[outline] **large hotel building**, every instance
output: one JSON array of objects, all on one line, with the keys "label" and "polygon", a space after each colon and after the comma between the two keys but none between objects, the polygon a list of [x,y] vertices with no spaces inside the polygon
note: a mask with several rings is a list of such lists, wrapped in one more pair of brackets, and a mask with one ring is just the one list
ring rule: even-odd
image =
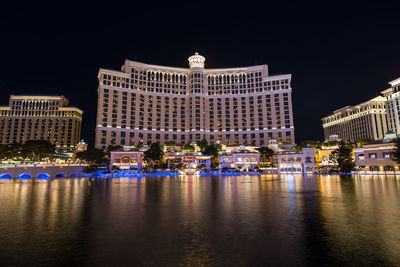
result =
[{"label": "large hotel building", "polygon": [[376,140],[383,139],[386,132],[392,130],[398,135],[400,135],[400,78],[397,79],[389,82],[390,86],[391,87],[381,92],[382,96],[375,97],[371,100],[355,106],[348,106],[335,111],[329,116],[322,118],[322,124],[324,131],[325,139],[329,139],[329,136],[335,134],[339,136],[342,140],[353,142],[359,139],[366,138]]},{"label": "large hotel building", "polygon": [[400,78],[396,79],[388,83],[392,86],[391,87],[381,92],[386,99],[386,110],[388,125],[389,129],[393,130],[399,137],[400,133]]},{"label": "large hotel building", "polygon": [[291,74],[269,75],[267,65],[262,65],[238,68],[210,69],[204,69],[205,58],[197,53],[189,58],[189,68],[180,68],[152,65],[126,60],[120,71],[104,69],[99,69],[98,104],[96,135],[96,147],[104,148],[110,145],[136,145],[141,143],[146,144],[156,142],[164,143],[170,141],[180,144],[205,138],[210,143],[219,142],[228,145],[249,145],[262,146],[268,144],[268,140],[273,139],[283,143],[294,143],[294,131],[292,111],[291,88]]},{"label": "large hotel building", "polygon": [[328,140],[330,135],[337,135],[342,139],[347,141],[354,142],[360,139],[370,139],[375,140],[383,138],[388,129],[387,128],[385,104],[385,97],[379,96],[355,106],[347,106],[335,111],[329,116],[322,118],[325,139]]},{"label": "large hotel building", "polygon": [[59,148],[67,149],[73,149],[80,139],[82,118],[83,111],[78,108],[68,106],[68,99],[63,96],[38,96],[16,95],[10,95],[9,106],[4,107],[0,107],[0,144],[23,143],[28,140],[36,140],[40,139],[47,140],[54,144]]}]

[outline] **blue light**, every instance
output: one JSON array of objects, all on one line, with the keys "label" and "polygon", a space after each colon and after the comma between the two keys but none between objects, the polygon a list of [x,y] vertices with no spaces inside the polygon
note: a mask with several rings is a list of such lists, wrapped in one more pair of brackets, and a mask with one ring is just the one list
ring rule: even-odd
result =
[{"label": "blue light", "polygon": [[29,174],[25,173],[24,174],[20,174],[18,177],[18,178],[23,180],[24,179],[30,179],[33,177]]},{"label": "blue light", "polygon": [[9,174],[8,173],[0,175],[0,179],[12,179],[12,176]]},{"label": "blue light", "polygon": [[38,175],[37,178],[40,179],[49,179],[50,177],[50,175],[46,173],[42,173]]}]

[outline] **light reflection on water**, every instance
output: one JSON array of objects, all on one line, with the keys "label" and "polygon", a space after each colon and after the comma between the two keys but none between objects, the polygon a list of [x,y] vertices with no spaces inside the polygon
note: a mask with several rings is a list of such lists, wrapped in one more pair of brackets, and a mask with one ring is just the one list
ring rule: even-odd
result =
[{"label": "light reflection on water", "polygon": [[263,176],[213,177],[186,176],[178,177],[119,179],[92,181],[85,179],[28,180],[22,181],[2,180],[0,184],[0,262],[1,266],[52,265],[91,265],[108,266],[113,265],[180,266],[240,266],[263,265],[275,266],[348,265],[366,265],[391,266],[400,265],[400,180],[393,176],[334,176],[267,175]]}]

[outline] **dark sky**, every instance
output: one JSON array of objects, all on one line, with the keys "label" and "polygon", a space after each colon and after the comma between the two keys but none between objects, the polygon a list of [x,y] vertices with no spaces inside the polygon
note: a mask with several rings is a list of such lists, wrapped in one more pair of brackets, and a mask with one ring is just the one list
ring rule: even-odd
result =
[{"label": "dark sky", "polygon": [[45,5],[33,0],[26,3],[14,1],[14,5],[2,3],[0,18],[0,74],[1,104],[7,104],[9,94],[62,94],[70,99],[70,104],[84,110],[83,138],[93,145],[94,139],[97,98],[97,72],[100,67],[119,70],[125,59],[129,59],[147,63],[170,66],[187,67],[187,57],[197,51],[206,58],[206,68],[238,67],[259,64],[269,64],[270,74],[292,73],[292,81],[296,141],[324,138],[320,119],[334,110],[344,106],[357,104],[374,97],[382,90],[388,87],[387,83],[400,76],[400,31],[399,4],[389,4],[382,1],[378,4],[356,3],[332,1],[300,1],[296,4],[285,1],[240,2],[198,1],[182,3],[147,1],[131,1],[127,3],[112,1],[106,3],[81,1],[79,5],[63,4],[58,0]]}]

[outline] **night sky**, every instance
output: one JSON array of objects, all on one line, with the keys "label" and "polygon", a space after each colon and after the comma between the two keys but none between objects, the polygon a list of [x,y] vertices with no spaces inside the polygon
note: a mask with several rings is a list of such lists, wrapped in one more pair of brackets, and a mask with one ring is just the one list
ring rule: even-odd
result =
[{"label": "night sky", "polygon": [[45,5],[35,1],[25,3],[18,1],[13,7],[2,2],[0,20],[1,35],[0,42],[0,73],[1,105],[7,105],[9,94],[62,94],[70,99],[70,105],[80,107],[84,112],[82,137],[92,145],[94,140],[97,100],[97,75],[99,67],[119,70],[125,59],[166,66],[188,67],[187,58],[197,51],[206,58],[206,68],[242,67],[258,64],[268,64],[270,74],[292,73],[292,80],[296,142],[312,139],[324,139],[320,118],[343,106],[357,104],[374,97],[388,86],[388,82],[400,76],[400,22],[398,5],[382,3],[373,5],[364,3],[353,4],[349,2],[327,1],[316,2],[304,1],[294,4],[285,1],[263,2],[220,2],[188,1],[184,4],[167,1],[160,3],[153,1],[131,1],[127,4],[114,1],[107,3],[92,3],[81,1],[79,5],[65,4],[55,1]]}]

